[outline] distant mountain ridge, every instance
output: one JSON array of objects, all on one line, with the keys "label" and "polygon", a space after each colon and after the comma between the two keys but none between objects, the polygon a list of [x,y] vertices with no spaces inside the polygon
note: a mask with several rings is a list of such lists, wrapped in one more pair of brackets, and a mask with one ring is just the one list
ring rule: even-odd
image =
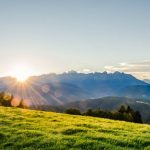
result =
[{"label": "distant mountain ridge", "polygon": [[135,110],[140,112],[142,116],[144,122],[146,123],[150,123],[150,102],[149,100],[141,99],[132,98],[122,97],[102,97],[104,98],[92,99],[79,101],[73,102],[68,103],[63,106],[64,107],[60,106],[61,107],[57,110],[63,111],[69,108],[74,108],[78,109],[83,112],[84,112],[89,109],[100,109],[108,111],[115,111],[119,109],[121,105],[127,105],[134,109]]},{"label": "distant mountain ridge", "polygon": [[150,84],[150,79],[144,79],[146,80],[142,80],[145,82],[149,84]]},{"label": "distant mountain ridge", "polygon": [[[18,82],[17,84],[14,78],[7,77],[5,78],[0,78],[0,91],[5,91],[13,93],[15,95],[17,95],[24,99],[30,99],[31,103],[35,105],[41,105],[45,104],[50,105],[58,105],[62,104],[62,105],[66,103],[84,99],[88,99],[99,98],[109,96],[125,96],[150,99],[150,88],[149,84],[137,79],[133,76],[132,75],[118,72],[113,73],[109,73],[105,72],[101,73],[98,72],[85,74],[83,73],[78,73],[74,71],[69,72],[61,74],[50,74],[30,77],[27,84],[25,85],[20,85]],[[138,89],[137,91],[135,90]]]}]

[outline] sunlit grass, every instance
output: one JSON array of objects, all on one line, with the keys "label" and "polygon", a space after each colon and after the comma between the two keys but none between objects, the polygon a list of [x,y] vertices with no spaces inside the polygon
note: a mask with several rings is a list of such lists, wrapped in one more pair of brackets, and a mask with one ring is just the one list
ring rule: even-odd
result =
[{"label": "sunlit grass", "polygon": [[43,149],[55,149],[53,150],[61,149],[65,149],[63,150],[70,149],[98,149],[96,150],[103,149],[108,149],[113,150],[122,149],[150,149],[150,125],[145,125],[123,122],[119,121],[115,121],[107,119],[96,118],[83,116],[75,116],[50,112],[46,112],[30,110],[14,108],[10,108],[0,107],[0,149],[8,149],[13,150],[20,149],[34,149],[38,150]]}]

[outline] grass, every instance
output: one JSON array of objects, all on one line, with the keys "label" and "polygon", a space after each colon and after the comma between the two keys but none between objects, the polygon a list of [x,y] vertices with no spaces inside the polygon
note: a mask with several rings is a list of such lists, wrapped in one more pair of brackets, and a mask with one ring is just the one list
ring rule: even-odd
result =
[{"label": "grass", "polygon": [[20,149],[28,150],[63,150],[69,149],[84,150],[99,150],[103,149],[118,150],[133,149],[146,150],[150,150],[150,126],[148,125],[137,124],[120,121],[115,121],[107,119],[97,118],[82,116],[76,116],[64,114],[55,113],[51,112],[46,112],[30,110],[16,108],[12,108],[0,107],[0,150],[22,150]]}]

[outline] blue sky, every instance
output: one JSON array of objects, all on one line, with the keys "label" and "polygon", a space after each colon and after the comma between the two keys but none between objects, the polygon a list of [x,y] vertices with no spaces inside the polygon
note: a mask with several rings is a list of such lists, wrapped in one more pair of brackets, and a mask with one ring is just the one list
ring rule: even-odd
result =
[{"label": "blue sky", "polygon": [[68,0],[0,0],[0,53],[1,57],[0,62],[0,76],[8,75],[9,70],[17,64],[26,64],[35,70],[35,74],[49,73],[52,72],[60,73],[68,70],[87,71],[103,71],[105,70],[112,71],[116,70],[131,73],[141,78],[150,78],[150,57],[150,18],[150,0]]}]

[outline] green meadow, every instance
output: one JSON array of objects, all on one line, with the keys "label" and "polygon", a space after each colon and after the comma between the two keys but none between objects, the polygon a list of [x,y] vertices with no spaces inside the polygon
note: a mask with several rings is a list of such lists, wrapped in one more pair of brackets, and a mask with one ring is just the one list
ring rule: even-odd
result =
[{"label": "green meadow", "polygon": [[68,149],[77,150],[99,150],[103,149],[114,150],[139,150],[150,150],[150,126],[148,125],[131,123],[120,121],[115,121],[107,119],[98,118],[82,116],[77,116],[65,114],[56,113],[22,109],[16,108],[0,107],[0,150],[19,150],[23,149],[26,150],[64,150]]}]

